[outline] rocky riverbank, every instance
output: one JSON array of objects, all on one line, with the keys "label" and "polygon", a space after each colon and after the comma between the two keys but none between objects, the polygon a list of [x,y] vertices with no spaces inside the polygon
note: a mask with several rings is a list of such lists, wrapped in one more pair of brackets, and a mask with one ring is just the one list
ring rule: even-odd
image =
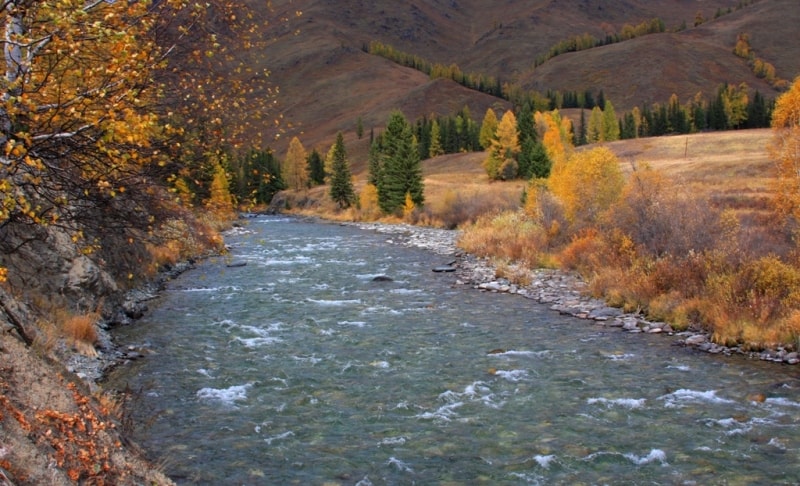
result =
[{"label": "rocky riverbank", "polygon": [[496,277],[497,270],[491,261],[465,253],[457,248],[458,231],[421,227],[405,224],[351,223],[360,228],[387,235],[387,243],[426,249],[447,257],[447,265],[452,267],[457,276],[456,284],[470,286],[480,291],[515,294],[548,306],[555,312],[575,317],[593,325],[619,328],[621,332],[649,334],[659,334],[673,339],[675,345],[684,346],[712,354],[732,355],[737,354],[760,360],[793,365],[800,363],[800,355],[796,352],[780,348],[756,352],[747,351],[739,347],[723,346],[712,342],[710,334],[700,330],[675,331],[668,323],[650,321],[638,313],[625,313],[620,309],[607,306],[603,301],[590,297],[586,291],[587,284],[577,275],[553,269],[538,269],[531,271],[524,280],[529,281],[528,285],[517,285],[506,279]]}]

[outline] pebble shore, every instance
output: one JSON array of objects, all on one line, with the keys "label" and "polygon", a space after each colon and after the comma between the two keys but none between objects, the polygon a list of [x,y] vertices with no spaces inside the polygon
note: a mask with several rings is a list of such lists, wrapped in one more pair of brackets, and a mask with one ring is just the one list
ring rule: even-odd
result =
[{"label": "pebble shore", "polygon": [[531,271],[528,285],[516,285],[506,279],[496,277],[496,267],[488,260],[464,253],[457,247],[458,231],[415,226],[406,224],[356,223],[347,223],[364,230],[373,231],[387,235],[387,243],[425,249],[447,257],[447,265],[452,266],[457,277],[456,284],[469,286],[480,291],[515,294],[549,306],[551,310],[583,320],[594,325],[618,328],[625,333],[660,334],[674,339],[674,345],[690,347],[709,354],[742,355],[755,359],[791,365],[800,364],[800,355],[796,352],[780,348],[756,352],[747,351],[738,346],[734,347],[723,346],[712,342],[708,333],[697,330],[676,331],[667,323],[650,321],[638,313],[625,313],[620,309],[608,306],[603,301],[588,296],[585,282],[577,275],[559,270],[539,269]]}]

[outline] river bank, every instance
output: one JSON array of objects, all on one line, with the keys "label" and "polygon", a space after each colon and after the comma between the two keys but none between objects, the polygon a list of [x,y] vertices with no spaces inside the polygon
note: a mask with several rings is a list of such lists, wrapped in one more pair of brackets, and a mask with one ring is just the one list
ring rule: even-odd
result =
[{"label": "river bank", "polygon": [[359,223],[346,223],[367,230],[387,235],[387,243],[422,248],[452,258],[449,262],[458,276],[457,284],[469,286],[479,291],[515,294],[549,307],[553,311],[583,320],[592,325],[619,328],[622,332],[663,335],[674,340],[674,345],[690,347],[701,352],[726,355],[742,355],[754,359],[782,364],[793,365],[800,363],[800,354],[781,348],[758,351],[748,351],[739,346],[734,347],[724,346],[714,343],[708,333],[698,329],[676,331],[668,323],[651,321],[639,313],[625,313],[620,309],[608,306],[601,300],[593,298],[586,293],[587,285],[578,275],[554,269],[537,269],[529,272],[524,280],[531,283],[526,285],[517,285],[504,278],[497,278],[497,269],[491,261],[465,253],[457,247],[458,231],[423,227],[405,224]]}]

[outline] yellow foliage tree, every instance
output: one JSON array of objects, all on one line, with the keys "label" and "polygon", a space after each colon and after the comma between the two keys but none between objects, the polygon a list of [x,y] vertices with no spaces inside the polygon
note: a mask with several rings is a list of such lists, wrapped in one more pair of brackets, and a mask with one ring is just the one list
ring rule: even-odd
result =
[{"label": "yellow foliage tree", "polygon": [[607,147],[598,147],[590,151],[574,153],[570,158],[561,164],[558,171],[554,170],[548,181],[548,187],[555,197],[562,203],[567,220],[571,223],[580,223],[591,224],[597,222],[600,217],[618,198],[624,185],[624,179],[617,157]]},{"label": "yellow foliage tree", "polygon": [[484,162],[484,166],[490,179],[495,180],[501,179],[506,180],[516,177],[518,168],[516,158],[520,151],[520,145],[518,140],[517,123],[516,117],[512,111],[508,110],[503,116],[497,126],[494,137],[492,138],[487,159]]},{"label": "yellow foliage tree", "polygon": [[214,166],[214,173],[210,189],[210,197],[205,206],[218,218],[226,221],[232,219],[235,215],[235,210],[232,196],[230,192],[229,185],[228,176],[221,162],[215,157]]},{"label": "yellow foliage tree", "polygon": [[382,214],[378,202],[378,194],[377,187],[372,184],[366,184],[359,195],[359,209],[362,219],[371,220],[376,219]]},{"label": "yellow foliage tree", "polygon": [[404,218],[408,220],[411,216],[416,208],[415,204],[409,191],[408,193],[407,191],[403,207],[403,212]]},{"label": "yellow foliage tree", "polygon": [[492,108],[488,108],[483,119],[479,135],[479,142],[484,149],[489,149],[494,138],[498,123],[496,114]]},{"label": "yellow foliage tree", "polygon": [[778,173],[775,190],[775,206],[780,213],[800,221],[800,76],[793,83],[790,89],[777,99],[772,119],[773,139],[770,148],[771,154],[777,165]]},{"label": "yellow foliage tree", "polygon": [[305,149],[300,141],[297,137],[293,137],[290,143],[285,160],[282,165],[282,173],[284,181],[289,189],[296,190],[304,189],[308,186],[309,176],[307,168],[307,154]]},{"label": "yellow foliage tree", "polygon": [[572,151],[573,147],[573,137],[572,126],[570,120],[566,118],[562,118],[558,110],[554,110],[546,113],[538,112],[534,115],[536,126],[548,157],[553,163],[553,168],[568,157]]}]

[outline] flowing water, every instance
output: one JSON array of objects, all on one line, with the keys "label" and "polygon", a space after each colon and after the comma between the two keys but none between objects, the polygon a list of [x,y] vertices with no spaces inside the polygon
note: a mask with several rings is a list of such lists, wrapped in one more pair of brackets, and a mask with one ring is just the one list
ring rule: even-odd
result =
[{"label": "flowing water", "polygon": [[[206,262],[172,282],[160,301],[144,319],[115,333],[121,344],[145,348],[148,357],[116,369],[107,385],[141,390],[135,411],[141,424],[135,438],[178,484],[393,484],[800,484],[800,368],[701,354],[673,345],[670,337],[629,334],[560,315],[519,296],[484,293],[455,284],[455,275],[430,271],[447,259],[428,251],[387,244],[385,235],[332,224],[318,224],[265,216],[251,220],[246,230],[228,237],[235,259],[248,265],[228,268],[225,258]],[[393,278],[389,283],[372,281],[378,274]]]}]

